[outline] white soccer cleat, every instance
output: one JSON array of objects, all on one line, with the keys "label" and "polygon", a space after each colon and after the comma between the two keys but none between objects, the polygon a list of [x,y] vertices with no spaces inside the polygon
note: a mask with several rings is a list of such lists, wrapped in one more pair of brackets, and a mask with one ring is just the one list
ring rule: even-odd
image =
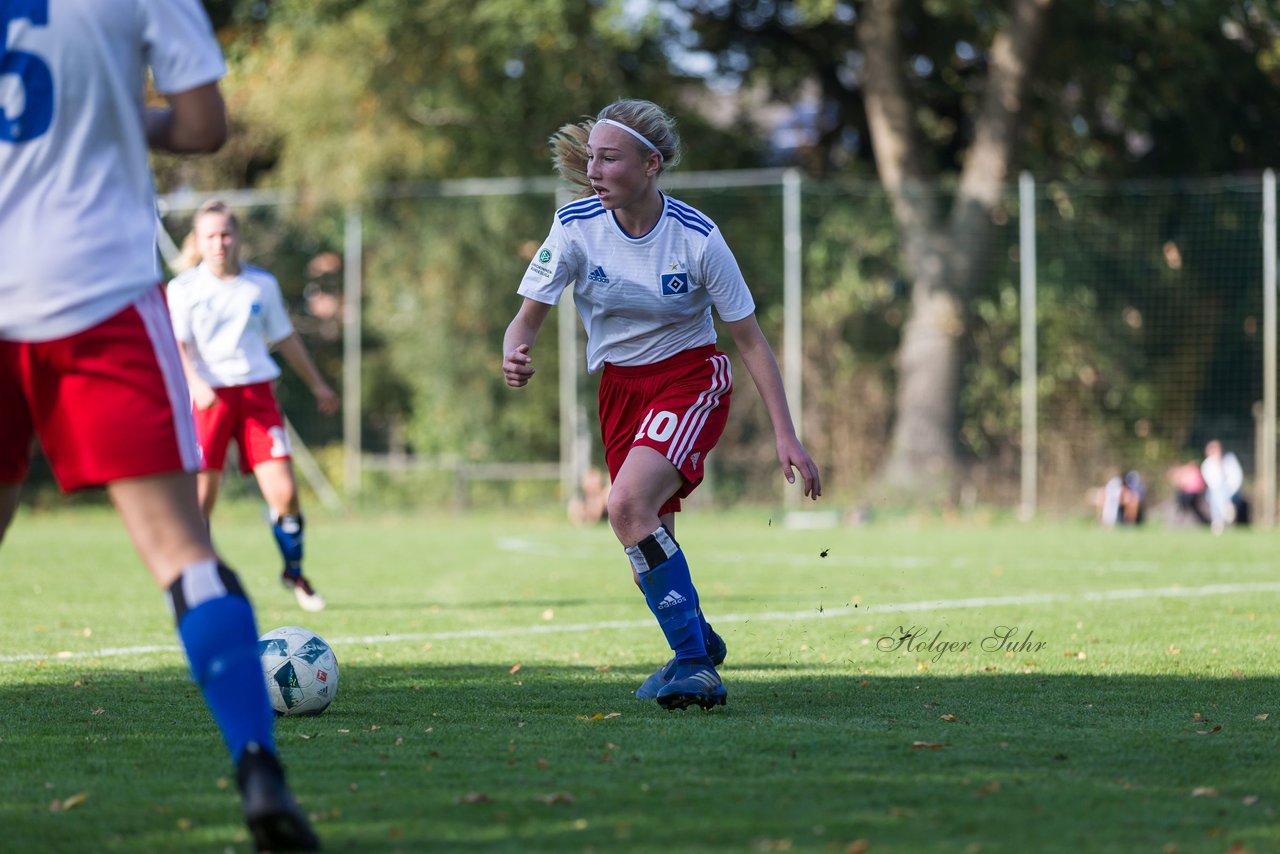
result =
[{"label": "white soccer cleat", "polygon": [[293,576],[286,573],[281,576],[282,585],[292,590],[299,605],[304,611],[315,612],[325,610],[326,602],[323,596],[316,591],[303,575]]}]

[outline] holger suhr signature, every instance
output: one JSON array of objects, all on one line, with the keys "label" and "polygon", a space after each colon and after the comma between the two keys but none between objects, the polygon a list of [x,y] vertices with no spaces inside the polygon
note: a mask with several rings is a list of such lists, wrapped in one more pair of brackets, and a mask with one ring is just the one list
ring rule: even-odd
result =
[{"label": "holger suhr signature", "polygon": [[[931,660],[936,663],[947,654],[968,651],[976,645],[972,640],[945,640],[941,628],[930,636],[927,626],[914,626],[908,627],[898,626],[895,634],[886,635],[878,639],[876,648],[883,652],[902,650],[916,654],[927,653],[932,655]],[[1011,653],[1040,652],[1048,642],[1033,640],[1034,630],[1028,631],[1024,638],[1019,639],[1020,629],[1016,626],[997,626],[992,632],[976,643],[978,649],[987,653]]]}]

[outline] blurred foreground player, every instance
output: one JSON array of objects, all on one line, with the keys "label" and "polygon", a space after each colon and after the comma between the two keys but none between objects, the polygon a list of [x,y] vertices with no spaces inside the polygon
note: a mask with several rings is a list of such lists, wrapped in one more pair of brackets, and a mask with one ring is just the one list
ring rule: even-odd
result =
[{"label": "blurred foreground player", "polygon": [[[105,485],[142,559],[170,600],[190,667],[236,765],[245,819],[259,849],[314,850],[320,844],[285,783],[275,752],[272,715],[259,662],[254,612],[234,572],[215,555],[197,500],[194,473],[198,461],[186,384],[157,271],[155,197],[147,157],[147,146],[178,152],[214,152],[227,137],[225,110],[217,82],[226,70],[209,22],[197,0],[0,0],[0,218],[0,538],[13,517],[36,435],[64,491]],[[144,109],[143,86],[148,65],[167,108]]]}]

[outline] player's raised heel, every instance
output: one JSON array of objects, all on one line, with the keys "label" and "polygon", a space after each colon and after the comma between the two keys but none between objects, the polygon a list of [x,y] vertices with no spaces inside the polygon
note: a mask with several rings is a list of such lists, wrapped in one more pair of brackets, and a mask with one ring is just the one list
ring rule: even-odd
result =
[{"label": "player's raised heel", "polygon": [[727,701],[727,690],[709,659],[687,661],[677,661],[670,681],[658,691],[656,698],[658,704],[669,711],[696,705],[707,710],[717,705],[725,705]]},{"label": "player's raised heel", "polygon": [[312,851],[320,849],[320,843],[307,818],[296,803],[284,779],[283,770],[277,758],[256,744],[250,744],[244,751],[237,770],[237,783],[241,794],[244,817],[258,851]]},{"label": "player's raised heel", "polygon": [[[636,698],[644,700],[655,699],[660,689],[670,682],[675,669],[676,659],[673,657],[647,678],[635,692]],[[727,653],[727,647],[723,639],[712,629],[710,629],[706,644],[707,651],[713,665],[718,666],[725,660]]]},{"label": "player's raised heel", "polygon": [[303,610],[314,612],[324,610],[326,602],[323,596],[314,589],[305,576],[300,574],[296,575],[290,573],[286,570],[281,576],[282,585],[287,589],[292,590],[299,605]]}]

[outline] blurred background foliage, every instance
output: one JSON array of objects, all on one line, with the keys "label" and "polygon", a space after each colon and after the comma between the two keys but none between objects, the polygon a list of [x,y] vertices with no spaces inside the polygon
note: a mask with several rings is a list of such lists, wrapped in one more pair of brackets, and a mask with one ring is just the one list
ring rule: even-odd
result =
[{"label": "blurred background foliage", "polygon": [[[581,119],[617,97],[649,97],[675,112],[689,153],[680,171],[792,165],[804,171],[805,435],[837,499],[858,502],[881,459],[894,416],[895,354],[912,304],[893,218],[876,176],[860,88],[860,51],[852,33],[864,3],[833,0],[590,0],[216,0],[206,3],[231,66],[224,87],[236,134],[215,158],[155,158],[161,192],[278,187],[299,193],[291,205],[250,212],[246,232],[255,261],[278,273],[309,345],[331,379],[341,378],[340,322],[314,313],[317,295],[340,296],[343,212],[358,205],[365,227],[364,418],[366,450],[474,460],[553,460],[558,454],[554,327],[549,323],[539,353],[542,381],[518,395],[501,386],[498,349],[524,266],[548,228],[556,199],[548,192],[463,198],[431,195],[438,182],[457,178],[550,176],[547,138],[560,124]],[[1057,506],[1073,507],[1082,488],[1120,465],[1163,466],[1221,432],[1247,457],[1252,450],[1251,406],[1260,390],[1258,171],[1280,161],[1280,54],[1275,3],[1258,0],[1086,0],[1056,3],[1022,115],[1015,164],[1039,178],[1041,475]],[[1015,498],[1020,449],[1016,198],[1011,192],[994,217],[989,273],[970,301],[957,441],[977,500]],[[989,0],[900,0],[901,38],[938,192],[947,193],[968,151],[993,37],[1007,23],[1009,2]],[[766,189],[680,192],[720,224],[756,293],[762,325],[778,349],[782,327],[780,190]],[[730,434],[718,452],[717,498],[772,500],[778,479],[767,420],[741,370]],[[340,423],[312,417],[309,394],[287,375],[281,395],[304,436],[319,447],[338,441]],[[176,215],[166,225],[179,238],[187,225]]]}]

